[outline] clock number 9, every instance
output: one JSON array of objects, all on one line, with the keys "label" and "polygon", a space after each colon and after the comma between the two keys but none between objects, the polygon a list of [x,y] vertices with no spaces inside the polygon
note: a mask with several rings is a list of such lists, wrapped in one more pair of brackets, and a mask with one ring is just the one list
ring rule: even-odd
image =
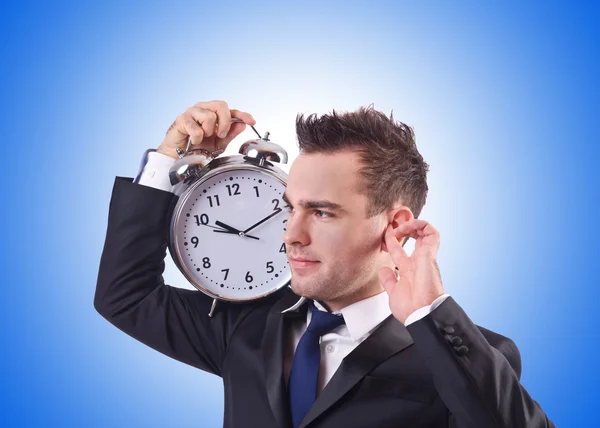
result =
[{"label": "clock number 9", "polygon": [[192,245],[193,244],[194,244],[194,248],[196,248],[199,242],[198,238],[195,236],[191,238]]}]

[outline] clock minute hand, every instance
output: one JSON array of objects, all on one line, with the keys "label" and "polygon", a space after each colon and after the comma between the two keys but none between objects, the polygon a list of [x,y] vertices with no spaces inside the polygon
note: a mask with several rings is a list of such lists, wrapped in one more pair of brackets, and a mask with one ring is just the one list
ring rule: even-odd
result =
[{"label": "clock minute hand", "polygon": [[280,209],[279,207],[277,210],[261,220],[243,231],[244,234],[251,230],[270,219],[271,218],[282,211],[281,207]]}]

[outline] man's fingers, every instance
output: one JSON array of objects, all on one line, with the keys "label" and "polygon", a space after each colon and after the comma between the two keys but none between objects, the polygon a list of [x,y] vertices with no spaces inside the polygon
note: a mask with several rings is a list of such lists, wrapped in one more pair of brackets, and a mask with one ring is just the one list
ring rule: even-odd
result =
[{"label": "man's fingers", "polygon": [[386,229],[385,236],[385,242],[387,249],[395,264],[401,269],[406,260],[407,261],[409,257],[399,241],[395,235],[394,230],[390,224]]},{"label": "man's fingers", "polygon": [[229,131],[231,124],[231,114],[228,106],[226,102],[222,101],[214,100],[216,101],[204,102],[199,102],[194,105],[194,107],[202,109],[211,111],[215,114],[217,118],[216,122],[218,123],[218,131],[217,136],[221,138],[225,137]]},{"label": "man's fingers", "polygon": [[406,236],[410,236],[416,240],[415,249],[424,248],[431,250],[431,253],[434,257],[440,245],[440,232],[428,222],[424,220],[414,219],[395,227],[393,231],[394,236],[400,239]]},{"label": "man's fingers", "polygon": [[231,116],[232,117],[242,120],[245,124],[250,125],[255,125],[256,121],[253,117],[253,116],[246,112],[244,112],[237,110],[233,109],[229,111],[231,112]]},{"label": "man's fingers", "polygon": [[[193,146],[201,146],[212,153],[225,150],[231,140],[243,132],[247,124],[254,125],[257,121],[248,113],[237,110],[229,110],[228,104],[223,101],[212,101],[210,102],[199,102],[186,110],[183,114],[179,115],[167,131],[165,138],[161,144],[170,149],[185,147],[189,139]],[[232,118],[238,119],[243,122],[233,122]]]},{"label": "man's fingers", "polygon": [[220,143],[219,145],[227,145],[236,137],[244,131],[246,127],[246,123],[237,122],[233,122],[230,128],[229,132],[224,140],[224,143]]},{"label": "man's fingers", "polygon": [[232,126],[232,118],[237,118],[241,120],[246,124],[251,125],[255,125],[256,121],[249,113],[240,111],[235,109],[230,110],[227,102],[215,100],[216,101],[204,102],[199,102],[194,105],[194,107],[211,111],[215,113],[217,117],[217,125],[218,131],[217,136],[220,138],[228,138],[230,135],[230,130]]},{"label": "man's fingers", "polygon": [[205,137],[209,137],[214,134],[217,120],[217,116],[215,112],[197,107],[189,107],[184,115],[189,119],[198,123],[202,129],[203,133]]},{"label": "man's fingers", "polygon": [[[232,140],[238,135],[245,130],[247,124],[254,125],[256,122],[252,116],[248,113],[239,111],[240,110],[231,109],[233,110],[229,110],[230,116],[229,121],[229,125],[227,128],[219,122],[218,127],[219,132],[218,134],[219,138],[227,140],[227,144]],[[242,120],[244,123],[236,122],[232,121],[233,118]]]},{"label": "man's fingers", "polygon": [[396,237],[400,239],[405,236],[409,236],[415,239],[424,236],[439,233],[430,223],[425,220],[417,219],[413,219],[401,224],[397,227],[393,229],[393,232]]},{"label": "man's fingers", "polygon": [[200,145],[203,139],[205,134],[201,125],[192,117],[190,116],[185,119],[184,124],[186,134],[189,135],[192,145]]},{"label": "man's fingers", "polygon": [[387,267],[383,267],[378,274],[378,276],[380,283],[384,288],[389,295],[398,281],[394,272],[391,268]]},{"label": "man's fingers", "polygon": [[231,124],[231,114],[228,105],[224,102],[217,102],[216,112],[218,119],[218,132],[217,136],[220,138],[225,138],[229,132]]}]

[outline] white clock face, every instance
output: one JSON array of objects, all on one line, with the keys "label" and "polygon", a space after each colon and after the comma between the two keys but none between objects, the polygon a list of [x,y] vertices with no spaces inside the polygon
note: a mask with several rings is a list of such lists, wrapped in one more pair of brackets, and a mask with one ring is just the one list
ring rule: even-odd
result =
[{"label": "white clock face", "polygon": [[286,186],[271,174],[240,166],[236,169],[224,171],[211,176],[192,188],[188,197],[182,202],[180,214],[174,230],[175,244],[186,275],[203,288],[218,297],[235,300],[251,299],[265,295],[289,283],[291,276],[283,240],[289,210],[281,198]]}]

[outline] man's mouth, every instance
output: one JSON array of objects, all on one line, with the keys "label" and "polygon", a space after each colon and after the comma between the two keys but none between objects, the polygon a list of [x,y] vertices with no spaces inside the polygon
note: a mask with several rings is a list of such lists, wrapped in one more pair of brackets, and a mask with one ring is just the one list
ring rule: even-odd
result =
[{"label": "man's mouth", "polygon": [[305,258],[300,257],[296,258],[292,257],[289,257],[289,264],[294,268],[304,268],[313,267],[319,263],[318,261],[312,260]]}]

